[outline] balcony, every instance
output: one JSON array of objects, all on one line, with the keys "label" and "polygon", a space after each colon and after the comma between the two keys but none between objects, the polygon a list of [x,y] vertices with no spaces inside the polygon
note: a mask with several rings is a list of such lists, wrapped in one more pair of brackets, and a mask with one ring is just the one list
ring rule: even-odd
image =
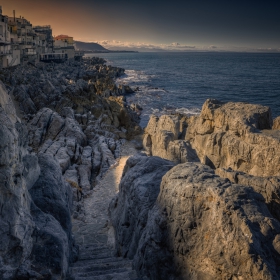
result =
[{"label": "balcony", "polygon": [[12,50],[9,50],[5,51],[0,51],[0,56],[11,55],[12,54]]},{"label": "balcony", "polygon": [[8,39],[3,37],[4,36],[0,36],[0,45],[9,45],[11,43],[9,39],[8,41]]},{"label": "balcony", "polygon": [[29,36],[33,37],[36,36],[36,33],[31,32],[27,32],[26,35]]},{"label": "balcony", "polygon": [[24,54],[27,55],[37,55],[37,53],[35,49],[33,48],[27,48],[24,50]]}]

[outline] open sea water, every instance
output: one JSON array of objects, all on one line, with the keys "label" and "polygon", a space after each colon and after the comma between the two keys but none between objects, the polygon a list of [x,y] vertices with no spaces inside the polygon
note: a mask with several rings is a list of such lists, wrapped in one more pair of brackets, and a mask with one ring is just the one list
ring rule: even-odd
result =
[{"label": "open sea water", "polygon": [[159,115],[176,111],[188,114],[198,114],[202,106],[206,99],[211,98],[217,99],[221,101],[226,101],[245,102],[265,105],[271,108],[273,118],[280,115],[280,54],[256,53],[225,53],[191,52],[177,53],[164,52],[156,53],[113,53],[89,54],[86,56],[97,56],[105,58],[108,65],[111,65],[124,68],[126,74],[115,82],[129,85],[132,89],[139,88],[137,92],[127,96],[128,103],[138,103],[143,109],[141,116],[141,126],[146,126],[149,119],[150,114],[154,114]]}]

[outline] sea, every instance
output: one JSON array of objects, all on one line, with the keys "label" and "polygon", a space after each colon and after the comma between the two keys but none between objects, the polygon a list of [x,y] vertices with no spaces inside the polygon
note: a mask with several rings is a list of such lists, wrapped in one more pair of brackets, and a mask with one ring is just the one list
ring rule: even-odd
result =
[{"label": "sea", "polygon": [[271,108],[273,118],[280,115],[280,54],[276,53],[230,53],[208,52],[142,52],[137,53],[104,53],[88,54],[85,56],[97,56],[105,58],[108,65],[120,67],[125,69],[125,75],[115,81],[118,84],[126,84],[137,91],[126,96],[128,103],[137,103],[143,108],[140,125],[145,128],[151,114],[160,115],[168,113],[178,112],[190,115],[199,114],[203,104],[207,98],[217,99],[223,101],[245,102],[264,105]]}]

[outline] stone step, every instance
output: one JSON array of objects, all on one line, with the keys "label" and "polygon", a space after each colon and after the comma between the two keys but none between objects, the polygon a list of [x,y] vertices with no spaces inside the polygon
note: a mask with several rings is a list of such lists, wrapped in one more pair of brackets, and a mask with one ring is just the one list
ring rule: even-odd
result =
[{"label": "stone step", "polygon": [[79,249],[80,253],[91,253],[89,254],[94,253],[106,252],[110,251],[111,252],[113,251],[112,248],[109,248],[104,246],[102,247],[95,247],[85,248],[81,248]]},{"label": "stone step", "polygon": [[79,256],[79,260],[85,260],[102,259],[114,257],[113,253],[111,252],[102,252],[104,253],[96,254],[80,254]]},{"label": "stone step", "polygon": [[117,275],[123,273],[128,273],[132,272],[132,268],[130,267],[126,267],[110,268],[106,269],[105,266],[102,270],[102,267],[101,267],[94,269],[95,270],[80,272],[76,272],[74,271],[72,272],[75,277],[90,277],[106,275],[114,274]]},{"label": "stone step", "polygon": [[80,245],[79,247],[80,251],[90,249],[105,249],[112,250],[112,248],[107,246],[108,245],[104,245],[99,243],[92,243],[88,245]]},{"label": "stone step", "polygon": [[138,278],[136,272],[134,271],[130,271],[130,272],[114,273],[105,275],[93,276],[75,277],[75,280],[143,280],[142,278]]},{"label": "stone step", "polygon": [[90,248],[88,249],[81,249],[79,250],[80,254],[90,253],[93,254],[97,254],[107,252],[111,252],[114,250],[107,248]]},{"label": "stone step", "polygon": [[75,273],[80,273],[98,271],[108,270],[122,268],[128,269],[126,268],[131,268],[131,261],[124,260],[120,260],[120,261],[109,262],[99,263],[89,263],[85,264],[81,262],[73,267],[72,266],[72,271],[75,275]]},{"label": "stone step", "polygon": [[112,257],[100,258],[97,256],[96,258],[92,259],[80,260],[73,264],[73,267],[78,267],[85,266],[90,264],[105,263],[117,263],[127,261],[129,262],[129,260],[125,260],[121,257]]}]

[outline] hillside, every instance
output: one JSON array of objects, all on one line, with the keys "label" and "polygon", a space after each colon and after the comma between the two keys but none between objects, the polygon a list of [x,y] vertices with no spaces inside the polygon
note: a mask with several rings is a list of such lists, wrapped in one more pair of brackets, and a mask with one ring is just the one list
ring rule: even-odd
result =
[{"label": "hillside", "polygon": [[104,47],[99,44],[90,42],[87,42],[75,41],[76,47],[77,49],[87,51],[95,51],[104,52],[108,52],[108,50],[104,48]]}]

